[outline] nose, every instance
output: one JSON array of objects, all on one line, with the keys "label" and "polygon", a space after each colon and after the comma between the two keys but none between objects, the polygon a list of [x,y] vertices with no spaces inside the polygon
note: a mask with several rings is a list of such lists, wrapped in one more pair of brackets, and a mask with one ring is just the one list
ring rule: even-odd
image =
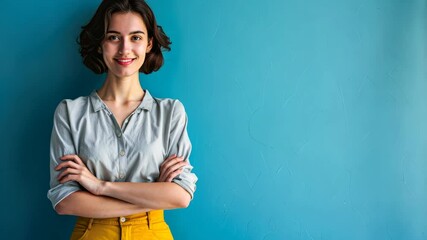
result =
[{"label": "nose", "polygon": [[124,55],[128,54],[129,53],[131,48],[131,44],[130,41],[125,38],[121,41],[119,49],[119,54]]}]

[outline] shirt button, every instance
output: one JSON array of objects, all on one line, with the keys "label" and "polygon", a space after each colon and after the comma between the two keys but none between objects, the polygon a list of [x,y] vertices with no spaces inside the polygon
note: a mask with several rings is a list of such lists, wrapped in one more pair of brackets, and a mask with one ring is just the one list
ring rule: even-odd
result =
[{"label": "shirt button", "polygon": [[120,137],[118,138],[122,137],[122,133],[118,132],[117,135],[117,137]]},{"label": "shirt button", "polygon": [[121,155],[119,156],[124,156],[125,154],[124,150],[121,150],[119,154]]},{"label": "shirt button", "polygon": [[124,178],[124,174],[122,172],[119,176],[120,179],[123,179]]},{"label": "shirt button", "polygon": [[120,217],[120,222],[124,223],[126,220],[126,218],[124,217]]}]

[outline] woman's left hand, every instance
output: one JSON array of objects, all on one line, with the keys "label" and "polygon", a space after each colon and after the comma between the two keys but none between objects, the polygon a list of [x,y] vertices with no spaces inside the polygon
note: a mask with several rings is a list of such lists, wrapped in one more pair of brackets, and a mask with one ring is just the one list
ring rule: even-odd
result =
[{"label": "woman's left hand", "polygon": [[58,181],[62,184],[71,181],[76,181],[88,191],[95,195],[99,195],[104,182],[95,177],[88,169],[82,161],[79,156],[75,155],[66,155],[60,158],[63,162],[58,165],[54,170],[60,171],[61,169],[65,169],[57,177]]},{"label": "woman's left hand", "polygon": [[176,154],[174,154],[170,156],[160,165],[159,174],[159,178],[156,180],[159,182],[172,182],[172,180],[182,172],[184,165],[185,167],[188,163],[189,162],[183,160],[185,159],[181,157],[179,157],[178,158]]}]

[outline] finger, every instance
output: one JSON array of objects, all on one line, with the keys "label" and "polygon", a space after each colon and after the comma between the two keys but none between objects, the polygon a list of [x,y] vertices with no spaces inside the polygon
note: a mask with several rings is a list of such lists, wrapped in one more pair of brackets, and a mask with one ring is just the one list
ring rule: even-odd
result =
[{"label": "finger", "polygon": [[175,154],[173,154],[166,159],[164,160],[167,161],[177,157],[177,155]]},{"label": "finger", "polygon": [[183,167],[187,165],[188,163],[184,161],[180,162],[171,166],[167,169],[165,171],[166,175],[168,175],[172,172],[174,172],[174,171]]},{"label": "finger", "polygon": [[161,166],[159,170],[160,174],[158,180],[159,181],[163,181],[167,178],[169,173],[180,167],[184,166],[188,164],[183,158],[171,158],[166,161]]},{"label": "finger", "polygon": [[160,171],[159,177],[158,177],[157,181],[160,182],[164,182],[168,176],[168,172],[166,171]]},{"label": "finger", "polygon": [[168,177],[165,182],[172,182],[173,179],[180,174],[183,170],[183,168],[179,168],[181,169],[178,169],[171,173]]},{"label": "finger", "polygon": [[174,154],[170,156],[166,159],[165,159],[161,165],[161,166],[166,162],[170,161],[172,159],[177,157],[176,154]]},{"label": "finger", "polygon": [[69,174],[79,174],[80,172],[80,170],[69,168],[67,168],[67,169],[60,173],[57,177],[58,181],[59,180],[65,176]]},{"label": "finger", "polygon": [[69,168],[73,168],[77,169],[81,167],[76,163],[72,161],[66,161],[68,162],[64,162],[58,165],[58,166],[54,169],[58,171],[59,170],[65,167]]},{"label": "finger", "polygon": [[70,168],[80,168],[80,166],[76,163],[70,160],[71,161],[67,161],[59,164],[55,169],[56,170],[60,170],[60,169],[65,167]]},{"label": "finger", "polygon": [[176,170],[185,166],[188,165],[188,162],[184,161],[182,161],[173,165],[168,168],[163,168],[160,173],[162,178],[162,180],[166,180],[168,178],[169,174]]},{"label": "finger", "polygon": [[76,174],[69,174],[63,177],[63,178],[58,181],[62,184],[63,184],[70,181],[74,181],[78,182],[78,181],[80,178],[80,176]]},{"label": "finger", "polygon": [[165,176],[162,178],[166,179],[170,178],[170,175],[176,171],[183,168],[183,167],[187,165],[187,163],[186,162],[182,162],[178,164],[176,164],[165,170],[163,175]]},{"label": "finger", "polygon": [[167,161],[163,162],[160,168],[161,171],[165,169],[167,169],[172,166],[183,161],[184,159],[180,157],[176,157],[178,158],[173,158]]},{"label": "finger", "polygon": [[74,154],[67,154],[69,155],[65,155],[59,158],[62,160],[73,160],[76,155]]},{"label": "finger", "polygon": [[157,181],[158,182],[164,182],[164,175],[160,175]]},{"label": "finger", "polygon": [[80,165],[83,165],[83,163],[79,156],[74,154],[70,155],[65,155],[59,159],[64,160],[71,160],[75,162]]}]

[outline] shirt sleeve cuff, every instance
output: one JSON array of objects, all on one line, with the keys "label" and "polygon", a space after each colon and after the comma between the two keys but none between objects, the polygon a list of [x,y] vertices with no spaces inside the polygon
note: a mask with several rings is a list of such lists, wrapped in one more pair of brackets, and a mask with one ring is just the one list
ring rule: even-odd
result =
[{"label": "shirt sleeve cuff", "polygon": [[69,182],[65,184],[60,184],[54,187],[49,190],[47,196],[50,201],[51,201],[52,205],[52,206],[55,210],[56,205],[71,194],[82,189],[79,184],[78,184],[74,182]]},{"label": "shirt sleeve cuff", "polygon": [[196,186],[197,178],[195,174],[191,173],[187,173],[185,174],[181,174],[177,177],[171,181],[177,184],[183,188],[190,194],[191,198],[192,199],[193,199],[195,190],[196,190]]}]

